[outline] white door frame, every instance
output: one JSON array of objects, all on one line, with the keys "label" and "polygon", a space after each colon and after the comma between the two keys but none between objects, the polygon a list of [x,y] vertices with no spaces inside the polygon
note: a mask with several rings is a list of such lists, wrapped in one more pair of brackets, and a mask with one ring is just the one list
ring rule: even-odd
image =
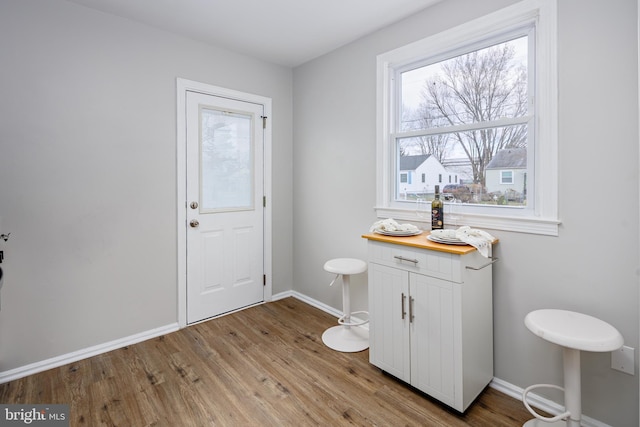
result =
[{"label": "white door frame", "polygon": [[186,262],[187,258],[186,243],[187,234],[186,165],[186,93],[190,91],[264,105],[264,113],[267,118],[266,123],[264,146],[264,194],[267,202],[264,212],[264,273],[267,277],[264,292],[264,301],[270,301],[272,296],[272,246],[271,171],[271,163],[272,147],[271,132],[272,126],[271,99],[269,98],[184,79],[177,78],[177,207],[177,299],[178,323],[180,328],[187,327],[187,273]]}]

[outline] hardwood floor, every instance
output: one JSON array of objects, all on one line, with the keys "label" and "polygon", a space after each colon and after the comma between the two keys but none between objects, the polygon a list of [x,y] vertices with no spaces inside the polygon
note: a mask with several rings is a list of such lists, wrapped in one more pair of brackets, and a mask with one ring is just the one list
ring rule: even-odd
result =
[{"label": "hardwood floor", "polygon": [[326,328],[336,324],[335,318],[294,298],[289,298],[234,313],[163,336],[31,376],[0,385],[0,403],[70,404],[70,426],[336,426],[345,425],[368,426],[521,426],[530,416],[521,402],[488,387],[464,415],[453,411],[382,372],[368,362],[368,351],[357,353],[338,353],[322,345],[321,334]]}]

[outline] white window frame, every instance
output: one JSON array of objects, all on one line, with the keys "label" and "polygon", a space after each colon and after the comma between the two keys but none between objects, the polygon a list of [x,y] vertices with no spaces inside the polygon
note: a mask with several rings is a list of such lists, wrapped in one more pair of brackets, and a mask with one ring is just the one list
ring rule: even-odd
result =
[{"label": "white window frame", "polygon": [[457,224],[493,229],[557,236],[560,222],[558,214],[558,118],[557,63],[557,0],[524,0],[509,7],[378,56],[377,61],[377,180],[376,213],[379,218],[391,218],[420,222],[423,215],[418,214],[415,207],[394,203],[395,192],[393,178],[395,173],[394,150],[391,138],[396,90],[393,82],[396,70],[421,59],[455,51],[471,44],[533,24],[535,28],[535,63],[536,82],[530,93],[535,101],[535,119],[531,130],[535,139],[528,161],[534,172],[533,179],[529,186],[529,201],[534,205],[532,209],[513,208],[505,207],[484,209],[474,204],[458,208]]}]

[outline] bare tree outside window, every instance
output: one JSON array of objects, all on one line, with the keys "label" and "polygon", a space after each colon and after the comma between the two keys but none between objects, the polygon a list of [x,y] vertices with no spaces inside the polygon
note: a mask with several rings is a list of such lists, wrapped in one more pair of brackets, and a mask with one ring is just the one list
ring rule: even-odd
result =
[{"label": "bare tree outside window", "polygon": [[[496,195],[508,190],[519,194],[518,203],[526,203],[526,182],[521,180],[508,188],[501,188],[486,177],[492,160],[500,151],[513,149],[515,153],[526,156],[524,161],[520,160],[522,179],[526,179],[526,162],[529,78],[528,73],[528,37],[525,36],[401,73],[401,119],[399,136],[396,141],[398,156],[433,155],[448,172],[453,172],[461,176],[461,182],[480,195],[471,201],[477,203],[493,203],[500,198]],[[515,155],[501,157],[511,160]]]}]

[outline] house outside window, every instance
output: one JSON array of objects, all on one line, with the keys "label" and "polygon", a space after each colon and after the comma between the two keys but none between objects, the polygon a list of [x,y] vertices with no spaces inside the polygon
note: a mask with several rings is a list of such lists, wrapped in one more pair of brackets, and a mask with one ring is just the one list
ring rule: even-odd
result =
[{"label": "house outside window", "polygon": [[[385,165],[400,165],[406,157],[431,156],[444,170],[438,173],[438,183],[443,183],[443,173],[469,189],[474,196],[455,209],[461,213],[460,225],[467,219],[475,224],[492,228],[557,235],[557,131],[556,0],[533,0],[513,5],[487,16],[379,56],[378,61],[378,144],[382,159],[378,163],[377,216],[411,219],[416,210],[410,199],[401,197],[396,173]],[[525,166],[517,171],[504,168],[499,177],[501,184],[512,184],[507,188],[489,188],[489,166],[493,159],[509,149],[523,156]],[[431,201],[433,194],[427,172],[424,198]]]},{"label": "house outside window", "polygon": [[[398,190],[398,199],[414,203],[418,200],[425,200],[429,195],[433,195],[435,187],[440,181],[444,168],[433,155],[418,155],[416,156],[404,156],[400,157],[398,167],[400,171],[400,182],[402,185]],[[422,178],[411,180],[412,175]]]}]

